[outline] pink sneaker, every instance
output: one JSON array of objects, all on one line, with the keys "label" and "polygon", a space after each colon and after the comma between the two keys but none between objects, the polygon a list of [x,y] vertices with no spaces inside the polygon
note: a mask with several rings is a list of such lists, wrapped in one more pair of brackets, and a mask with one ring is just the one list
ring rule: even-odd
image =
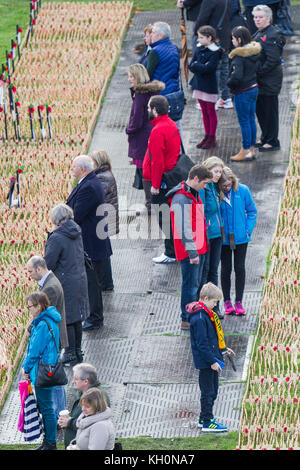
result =
[{"label": "pink sneaker", "polygon": [[230,300],[226,300],[224,303],[224,313],[228,315],[236,312],[235,311],[235,310]]},{"label": "pink sneaker", "polygon": [[246,313],[241,301],[237,301],[239,302],[236,302],[234,306],[235,308],[236,315],[245,315]]}]

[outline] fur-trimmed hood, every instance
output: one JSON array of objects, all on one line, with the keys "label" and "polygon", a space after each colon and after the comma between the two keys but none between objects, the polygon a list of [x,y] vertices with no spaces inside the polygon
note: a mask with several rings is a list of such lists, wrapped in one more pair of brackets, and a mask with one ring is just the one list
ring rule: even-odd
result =
[{"label": "fur-trimmed hood", "polygon": [[133,89],[135,93],[155,93],[161,91],[165,89],[165,83],[161,82],[163,81],[154,80],[152,81],[147,83],[141,84],[136,85]]},{"label": "fur-trimmed hood", "polygon": [[237,47],[230,52],[229,57],[231,59],[232,59],[236,56],[245,57],[245,58],[260,54],[262,48],[260,43],[253,41],[252,42],[245,46],[241,47]]}]

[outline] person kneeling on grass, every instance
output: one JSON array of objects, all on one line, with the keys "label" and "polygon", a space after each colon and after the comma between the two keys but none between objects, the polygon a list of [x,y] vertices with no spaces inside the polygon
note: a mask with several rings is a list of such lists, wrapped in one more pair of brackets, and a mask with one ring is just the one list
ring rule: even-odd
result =
[{"label": "person kneeling on grass", "polygon": [[195,368],[199,370],[199,384],[201,395],[200,402],[201,408],[198,426],[203,432],[224,432],[228,430],[226,426],[220,423],[214,418],[213,411],[213,406],[218,394],[219,374],[223,367],[223,354],[235,355],[233,350],[226,347],[222,325],[217,314],[212,310],[223,297],[221,289],[210,282],[203,286],[200,292],[200,301],[187,304],[186,309],[190,316],[190,338]]}]

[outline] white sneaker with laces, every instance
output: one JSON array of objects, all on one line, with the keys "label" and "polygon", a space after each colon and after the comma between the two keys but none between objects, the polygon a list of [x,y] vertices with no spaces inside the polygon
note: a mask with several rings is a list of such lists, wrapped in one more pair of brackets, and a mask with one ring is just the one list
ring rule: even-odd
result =
[{"label": "white sneaker with laces", "polygon": [[154,263],[161,264],[166,264],[176,262],[176,258],[173,258],[166,256],[163,252],[160,256],[152,258],[152,260]]}]

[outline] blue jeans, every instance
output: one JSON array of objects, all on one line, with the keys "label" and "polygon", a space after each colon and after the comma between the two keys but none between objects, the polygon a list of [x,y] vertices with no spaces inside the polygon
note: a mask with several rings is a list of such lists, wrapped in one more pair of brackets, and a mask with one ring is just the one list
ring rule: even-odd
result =
[{"label": "blue jeans", "polygon": [[182,276],[181,299],[181,314],[182,322],[189,322],[189,315],[186,310],[185,307],[187,304],[198,300],[198,296],[197,294],[202,275],[203,266],[204,262],[204,255],[199,255],[199,264],[190,264],[190,257],[186,258],[180,262]]},{"label": "blue jeans", "polygon": [[218,380],[219,382],[218,372],[217,372],[210,368],[199,369],[199,385],[201,393],[200,402],[201,406],[200,417],[199,419],[203,419],[206,425],[210,420],[214,418],[213,411],[213,406],[218,394]]},{"label": "blue jeans", "polygon": [[56,418],[57,420],[59,416],[59,412],[66,409],[66,396],[65,387],[63,386],[56,386],[52,388],[52,393],[53,407],[55,411]]},{"label": "blue jeans", "polygon": [[48,443],[55,443],[56,441],[57,421],[53,405],[52,392],[53,394],[53,387],[45,388],[35,387],[35,391],[37,402],[38,407],[42,417],[44,427],[45,439]]},{"label": "blue jeans", "polygon": [[256,103],[258,92],[258,88],[254,88],[245,92],[235,95],[233,99],[238,119],[242,134],[242,145],[243,149],[248,149],[256,144],[256,132],[257,130],[255,118],[256,107]]}]

